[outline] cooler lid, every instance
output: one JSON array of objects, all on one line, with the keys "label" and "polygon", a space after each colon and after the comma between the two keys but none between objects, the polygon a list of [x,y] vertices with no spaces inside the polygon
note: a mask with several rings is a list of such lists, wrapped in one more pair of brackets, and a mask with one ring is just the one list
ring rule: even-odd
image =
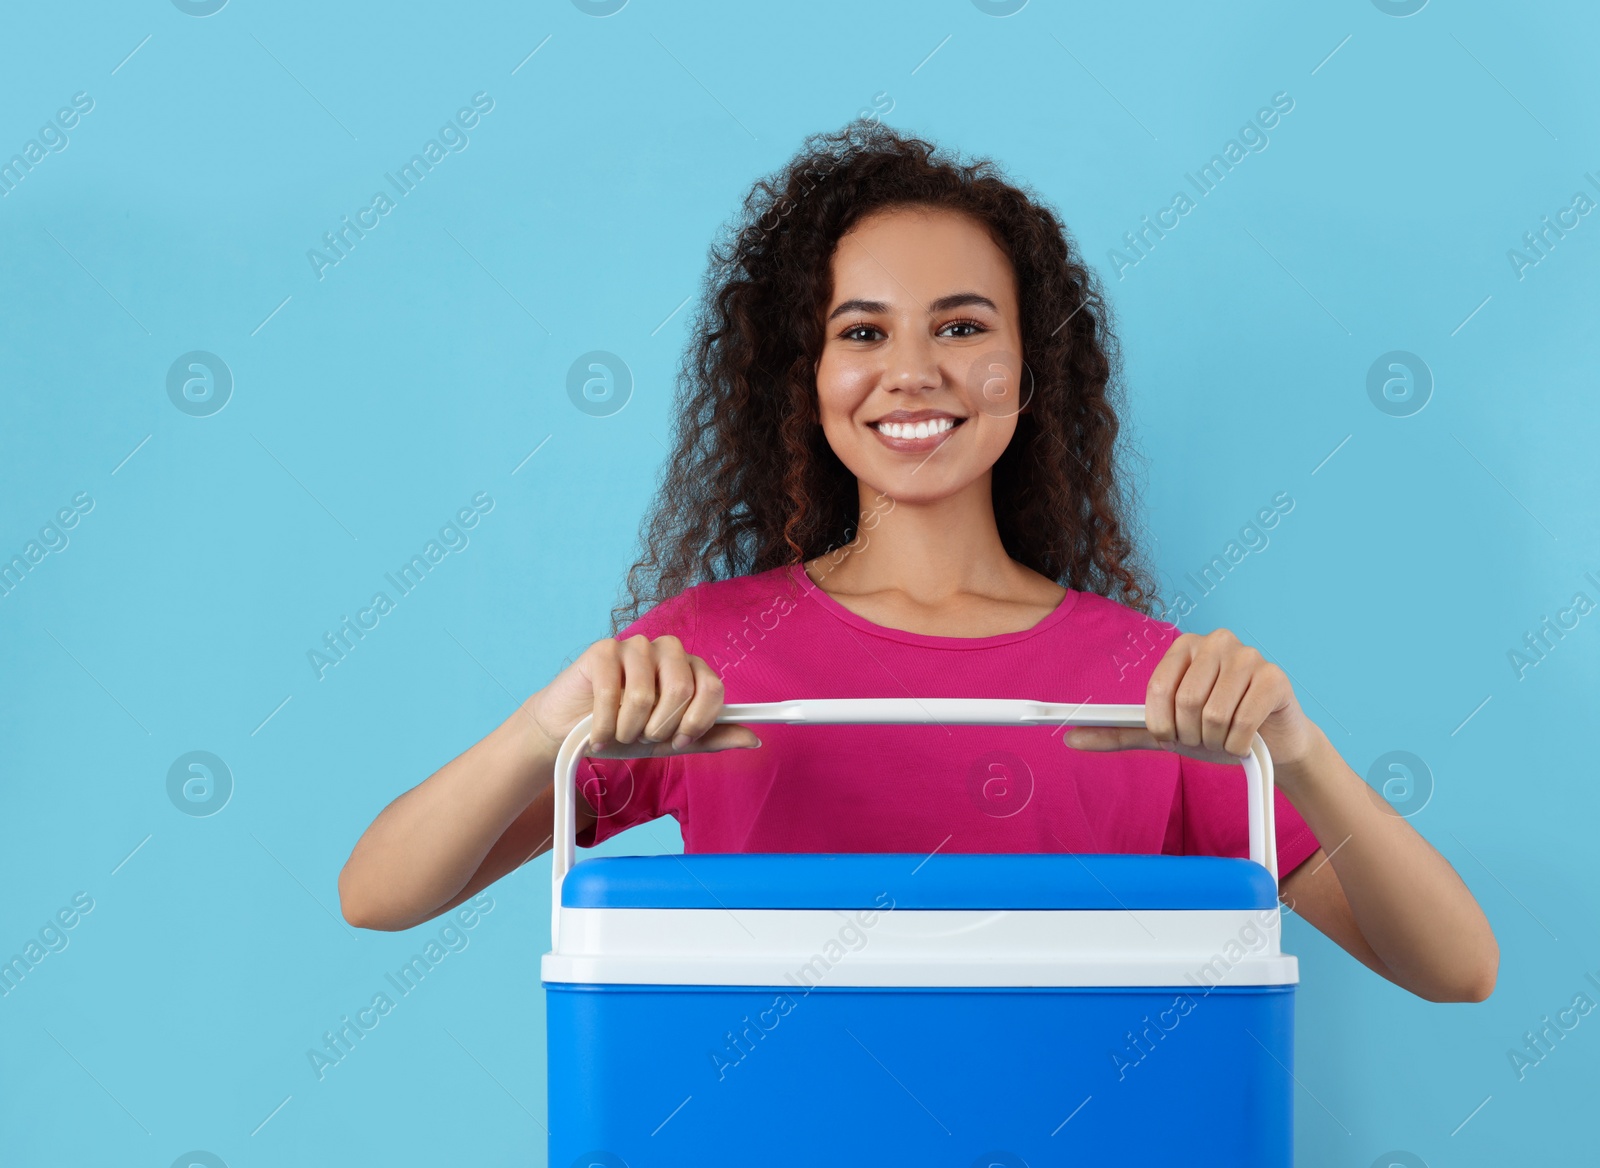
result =
[{"label": "cooler lid", "polygon": [[1270,872],[1252,860],[1206,856],[1044,853],[976,854],[834,853],[830,854],[706,853],[687,855],[597,857],[575,865],[563,880],[561,904],[573,908],[746,909],[881,909],[888,898],[896,910],[1157,909],[1178,910],[1276,908],[1278,899]]}]

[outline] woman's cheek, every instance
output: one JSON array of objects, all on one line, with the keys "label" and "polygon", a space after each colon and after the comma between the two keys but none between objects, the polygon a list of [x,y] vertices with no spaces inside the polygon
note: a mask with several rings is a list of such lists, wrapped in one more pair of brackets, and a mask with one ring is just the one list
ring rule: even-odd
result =
[{"label": "woman's cheek", "polygon": [[1016,429],[1016,417],[1013,413],[996,416],[980,410],[972,416],[966,425],[977,427],[973,445],[977,452],[979,461],[991,466],[999,459],[1010,443]]},{"label": "woman's cheek", "polygon": [[982,352],[972,362],[965,375],[965,386],[975,412],[981,412],[994,417],[1014,416],[1026,403],[1026,398],[1031,392],[1024,363],[1018,353],[1008,347],[1003,346]]},{"label": "woman's cheek", "polygon": [[853,400],[869,392],[877,377],[877,371],[869,363],[850,359],[846,355],[825,353],[818,370],[817,381],[820,393],[836,401]]},{"label": "woman's cheek", "polygon": [[841,433],[854,425],[856,416],[871,391],[875,378],[872,371],[839,362],[830,362],[825,359],[819,367],[817,379],[819,410],[825,429],[835,424]]}]

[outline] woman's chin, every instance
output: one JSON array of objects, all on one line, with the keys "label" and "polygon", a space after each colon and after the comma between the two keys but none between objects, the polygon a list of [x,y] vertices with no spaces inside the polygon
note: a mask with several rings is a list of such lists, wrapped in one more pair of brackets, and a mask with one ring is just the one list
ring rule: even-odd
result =
[{"label": "woman's chin", "polygon": [[978,476],[952,474],[949,467],[937,467],[928,461],[919,465],[890,468],[887,472],[874,468],[875,472],[857,476],[859,482],[875,495],[894,500],[897,506],[928,506],[952,499],[975,487]]}]

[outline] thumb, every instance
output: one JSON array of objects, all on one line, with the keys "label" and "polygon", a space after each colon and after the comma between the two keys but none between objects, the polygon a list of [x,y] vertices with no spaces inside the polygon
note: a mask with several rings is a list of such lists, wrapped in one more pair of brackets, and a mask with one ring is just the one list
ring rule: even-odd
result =
[{"label": "thumb", "polygon": [[760,747],[763,743],[749,727],[733,723],[720,723],[714,725],[702,736],[674,753],[708,753],[741,748],[747,749]]},{"label": "thumb", "polygon": [[708,753],[737,748],[753,748],[761,746],[760,740],[748,727],[730,723],[715,725],[697,739],[681,748],[674,747],[671,742],[642,742],[626,743],[610,742],[598,751],[591,746],[587,752],[588,756],[612,759],[643,758],[659,758],[679,754]]},{"label": "thumb", "polygon": [[1064,737],[1070,748],[1089,751],[1155,750],[1178,754],[1203,761],[1230,764],[1240,764],[1241,758],[1222,752],[1211,751],[1202,747],[1191,747],[1175,741],[1158,740],[1144,727],[1081,727],[1070,729]]},{"label": "thumb", "polygon": [[1158,749],[1170,751],[1176,747],[1175,743],[1161,742],[1155,739],[1146,727],[1073,727],[1068,729],[1063,741],[1071,748],[1090,751],[1114,751],[1134,749]]}]

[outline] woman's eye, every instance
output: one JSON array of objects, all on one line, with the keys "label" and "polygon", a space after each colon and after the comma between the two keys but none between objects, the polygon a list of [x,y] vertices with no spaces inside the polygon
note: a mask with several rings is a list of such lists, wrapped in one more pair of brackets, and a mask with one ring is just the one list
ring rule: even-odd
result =
[{"label": "woman's eye", "polygon": [[859,335],[864,333],[876,334],[880,331],[874,326],[864,324],[849,327],[840,334],[842,339],[854,341],[869,341],[877,338],[867,335]]},{"label": "woman's eye", "polygon": [[968,330],[953,334],[958,337],[969,337],[987,330],[980,322],[967,320],[948,323],[941,331],[943,335],[948,329]]}]

